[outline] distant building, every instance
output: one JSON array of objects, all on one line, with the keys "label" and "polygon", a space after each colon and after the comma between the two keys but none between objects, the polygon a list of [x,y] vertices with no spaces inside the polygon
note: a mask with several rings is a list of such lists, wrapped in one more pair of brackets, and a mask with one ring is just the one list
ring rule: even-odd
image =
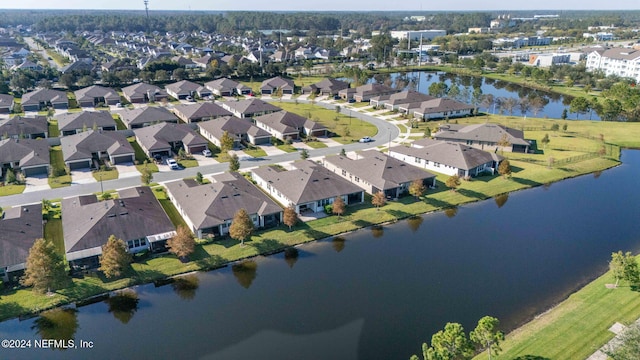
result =
[{"label": "distant building", "polygon": [[417,41],[421,39],[425,40],[431,40],[438,37],[446,36],[446,30],[427,30],[407,31],[404,30],[400,31],[391,31],[390,33],[391,37],[397,39],[401,40],[405,40],[408,38],[413,41]]},{"label": "distant building", "polygon": [[640,50],[629,48],[612,48],[610,49],[601,49],[592,51],[587,55],[586,68],[589,71],[601,70],[607,75],[616,75],[622,77],[633,78],[636,82],[640,82]]}]

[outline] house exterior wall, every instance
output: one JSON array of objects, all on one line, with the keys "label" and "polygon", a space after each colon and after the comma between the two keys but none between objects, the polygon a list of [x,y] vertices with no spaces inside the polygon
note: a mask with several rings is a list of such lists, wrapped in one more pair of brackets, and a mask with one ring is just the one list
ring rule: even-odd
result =
[{"label": "house exterior wall", "polygon": [[366,192],[370,194],[374,194],[374,186],[366,180],[358,177],[354,175],[346,169],[343,169],[327,161],[323,161],[322,163],[324,167],[346,180],[356,185],[361,188]]},{"label": "house exterior wall", "polygon": [[451,118],[469,116],[471,115],[471,109],[467,109],[465,110],[458,110],[450,112],[442,112],[426,113],[422,113],[418,111],[414,111],[414,116],[421,119],[426,120],[443,118],[447,117]]},{"label": "house exterior wall", "polygon": [[293,139],[297,139],[299,134],[297,132],[289,133],[283,133],[276,130],[272,128],[266,124],[259,121],[256,121],[256,126],[268,132],[273,136],[279,139],[284,141],[287,137],[289,137]]}]

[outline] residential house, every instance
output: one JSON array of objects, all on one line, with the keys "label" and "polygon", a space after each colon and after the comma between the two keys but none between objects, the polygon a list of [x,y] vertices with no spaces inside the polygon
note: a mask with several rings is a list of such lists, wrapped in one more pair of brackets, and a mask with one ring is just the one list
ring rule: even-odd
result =
[{"label": "residential house", "polygon": [[55,116],[58,122],[58,127],[61,136],[73,135],[90,129],[98,131],[116,131],[116,123],[112,116],[109,112],[105,111],[91,112],[93,111],[84,111],[77,113],[66,113]]},{"label": "residential house", "polygon": [[318,82],[302,88],[302,93],[318,94],[323,95],[337,95],[339,91],[346,89],[350,86],[348,82],[338,80],[331,78],[326,78]]},{"label": "residential house", "polygon": [[4,94],[0,94],[0,114],[9,114],[12,110],[13,112],[14,102],[14,98],[12,95]]},{"label": "residential house", "polygon": [[92,64],[85,61],[75,61],[66,65],[59,70],[63,74],[73,73],[80,74],[86,74],[90,73],[95,70]]},{"label": "residential house", "polygon": [[462,117],[473,115],[474,106],[451,99],[447,98],[436,98],[430,100],[414,103],[403,104],[398,106],[398,110],[403,113],[411,116],[411,115],[423,121],[428,121],[434,119],[438,119]]},{"label": "residential house", "polygon": [[221,148],[221,140],[225,131],[234,138],[234,148],[238,148],[241,143],[246,142],[250,143],[254,145],[270,144],[271,137],[270,133],[258,127],[249,121],[231,116],[225,116],[225,117],[210,121],[207,121],[198,123],[198,127],[201,135],[208,140],[217,146]]},{"label": "residential house", "polygon": [[193,69],[198,67],[198,65],[192,60],[188,58],[181,56],[176,56],[171,59],[181,67],[187,69]]},{"label": "residential house", "polygon": [[251,93],[251,88],[247,86],[227,78],[222,78],[205,83],[205,86],[214,94],[218,96],[226,96],[243,95],[247,95]]},{"label": "residential house", "polygon": [[523,131],[497,124],[485,123],[483,124],[466,125],[458,124],[449,124],[441,125],[438,130],[433,136],[433,139],[460,143],[483,150],[496,152],[498,150],[502,151],[527,153],[531,144],[524,138]]},{"label": "residential house", "polygon": [[325,167],[336,174],[365,190],[367,193],[372,194],[382,191],[386,197],[394,199],[408,193],[410,184],[416,180],[420,180],[425,186],[430,187],[435,186],[436,182],[436,177],[431,173],[409,165],[399,160],[377,151],[364,151],[357,153],[356,159],[338,155],[325,157],[322,162]]},{"label": "residential house", "polygon": [[632,48],[612,48],[608,49],[594,50],[587,55],[586,68],[589,71],[601,70],[606,75],[615,75],[623,77],[633,78],[636,82],[640,82],[640,50]]},{"label": "residential house", "polygon": [[283,110],[282,109],[259,99],[252,98],[236,101],[221,102],[221,106],[225,109],[229,111],[235,116],[241,118],[249,118],[279,111]]},{"label": "residential house", "polygon": [[16,116],[9,119],[0,119],[0,139],[9,138],[19,139],[20,138],[32,139],[39,138],[44,138],[48,137],[48,122],[46,116],[32,116],[26,117],[20,116]]},{"label": "residential house", "polygon": [[302,160],[293,163],[293,169],[288,170],[275,166],[266,166],[251,170],[251,176],[260,188],[285,207],[290,205],[294,206],[297,213],[316,212],[323,212],[325,206],[333,203],[339,195],[347,205],[364,202],[364,191],[359,187],[342,178],[320,165],[308,160]]},{"label": "residential house", "polygon": [[261,94],[266,95],[272,95],[279,91],[284,95],[285,94],[293,95],[295,87],[293,80],[283,78],[278,76],[278,77],[271,78],[263,81],[260,87]]},{"label": "residential house", "polygon": [[117,199],[98,201],[97,195],[91,194],[62,199],[62,221],[66,258],[72,269],[87,268],[96,268],[99,264],[99,257],[102,253],[102,247],[111,235],[126,242],[129,253],[135,253],[147,250],[154,251],[161,251],[165,249],[166,240],[176,235],[175,228],[160,204],[149,187],[141,186],[119,190]]},{"label": "residential house", "polygon": [[233,115],[231,113],[215,103],[207,102],[199,102],[201,103],[187,104],[180,104],[173,107],[171,111],[185,123],[194,123],[202,121],[211,120],[225,116]]},{"label": "residential house", "polygon": [[327,136],[328,130],[326,126],[291,112],[283,111],[276,112],[254,117],[254,121],[258,127],[265,130],[275,137],[281,140],[292,139],[297,139],[301,136],[308,136],[323,137]]},{"label": "residential house", "polygon": [[21,100],[21,104],[24,111],[38,111],[48,107],[52,107],[56,109],[68,109],[69,105],[69,101],[65,92],[56,90],[42,88],[34,91],[23,94]]},{"label": "residential house", "polygon": [[49,145],[47,141],[42,139],[32,140],[34,139],[5,139],[0,141],[0,175],[4,178],[8,169],[13,169],[14,172],[19,172],[26,176],[31,176],[43,174],[47,175],[49,171],[50,161]]},{"label": "residential house", "polygon": [[43,71],[43,67],[40,65],[29,60],[25,59],[22,63],[12,66],[11,69],[12,71],[23,70],[28,70],[36,72],[40,72]]},{"label": "residential house", "polygon": [[194,98],[196,95],[201,98],[207,97],[212,95],[211,91],[203,86],[199,84],[187,80],[183,80],[178,82],[166,85],[165,89],[168,94],[176,99],[183,100],[189,97]]},{"label": "residential house", "polygon": [[417,103],[435,99],[435,97],[411,90],[410,90],[400,92],[372,97],[370,100],[370,105],[377,107],[382,107],[386,108],[390,110],[398,110],[400,105],[413,103]]},{"label": "residential house", "polygon": [[135,103],[140,103],[155,102],[160,101],[167,98],[168,96],[167,92],[154,85],[143,83],[139,83],[122,88],[123,95],[128,102]]},{"label": "residential house", "polygon": [[427,138],[412,142],[410,147],[402,146],[391,147],[389,151],[390,156],[405,162],[414,166],[441,173],[448,175],[457,175],[461,177],[474,177],[484,172],[494,173],[502,159],[504,158],[494,153],[481,150],[459,143],[429,139]]},{"label": "residential house", "polygon": [[205,55],[201,57],[193,59],[194,64],[204,70],[206,70],[209,64],[216,58],[210,55]]},{"label": "residential house", "polygon": [[363,102],[370,101],[372,97],[386,96],[397,93],[402,90],[394,88],[381,84],[377,84],[373,83],[359,86],[355,88],[346,88],[339,91],[338,94],[342,99],[346,100],[353,99],[358,102]]},{"label": "residential house", "polygon": [[187,153],[196,153],[201,152],[207,148],[208,143],[204,138],[192,129],[190,125],[186,124],[176,124],[163,122],[134,130],[136,141],[149,157],[160,156],[170,156],[178,153],[181,148]]},{"label": "residential house", "polygon": [[132,146],[128,141],[125,135],[119,132],[100,132],[89,130],[88,131],[72,135],[61,137],[60,139],[64,162],[71,170],[75,170],[89,168],[97,168],[100,160],[104,161],[108,160],[112,164],[133,163],[135,159],[135,152]]},{"label": "residential house", "polygon": [[76,91],[74,92],[78,106],[83,107],[95,107],[99,104],[106,105],[115,105],[121,101],[120,96],[115,89],[94,85]]},{"label": "residential house", "polygon": [[42,208],[41,203],[31,205],[25,205],[15,206],[4,210],[3,216],[0,219],[0,255],[0,280],[5,281],[17,282],[22,275],[29,252],[36,239],[44,238]]},{"label": "residential house", "polygon": [[164,107],[147,106],[134,109],[125,109],[119,113],[120,117],[127,128],[132,129],[140,128],[162,122],[178,123],[178,119],[176,116]]},{"label": "residential house", "polygon": [[277,226],[282,220],[283,209],[244,177],[237,173],[224,173],[212,177],[212,183],[200,185],[191,179],[182,180],[166,183],[167,195],[192,231],[200,238],[207,238],[221,236],[228,233],[236,212],[241,209],[245,209],[253,221],[255,228],[267,228]]}]

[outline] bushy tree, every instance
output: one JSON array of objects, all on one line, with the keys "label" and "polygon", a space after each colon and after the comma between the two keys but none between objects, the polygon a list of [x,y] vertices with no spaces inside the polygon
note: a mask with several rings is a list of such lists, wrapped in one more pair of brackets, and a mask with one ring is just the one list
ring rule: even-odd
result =
[{"label": "bushy tree", "polygon": [[470,339],[479,346],[480,350],[487,350],[490,360],[492,355],[497,355],[501,351],[500,342],[504,340],[504,334],[500,331],[498,331],[499,321],[498,319],[490,316],[485,316],[479,320],[477,326],[470,334]]},{"label": "bushy tree", "polygon": [[221,146],[221,150],[224,154],[232,149],[233,149],[234,141],[233,137],[230,135],[228,131],[224,131],[222,136],[220,140]]},{"label": "bushy tree", "polygon": [[102,246],[102,254],[100,258],[100,266],[99,270],[102,271],[107,278],[120,277],[130,264],[132,259],[131,255],[127,251],[127,245],[122,239],[118,239],[112,234],[108,239],[106,244]]},{"label": "bushy tree", "polygon": [[309,158],[309,154],[307,150],[306,149],[302,149],[302,152],[301,150],[300,155],[301,159],[305,160]]},{"label": "bushy tree", "polygon": [[229,229],[229,233],[232,238],[241,241],[241,245],[243,245],[245,240],[249,238],[254,228],[254,224],[246,210],[242,208],[236,212],[232,221],[232,223]]},{"label": "bushy tree", "polygon": [[426,191],[426,186],[424,185],[424,181],[421,179],[415,179],[417,180],[413,180],[409,186],[409,193],[417,199],[422,196],[423,196]]},{"label": "bushy tree", "polygon": [[631,252],[622,253],[622,251],[613,252],[609,266],[616,280],[615,286],[617,287],[620,280],[624,280],[633,285],[637,284],[640,276],[638,266],[636,259]]},{"label": "bushy tree", "polygon": [[447,187],[448,187],[453,191],[455,191],[461,184],[460,177],[457,175],[452,175],[447,179],[445,183]]},{"label": "bushy tree", "polygon": [[32,286],[34,291],[38,293],[44,293],[47,291],[54,291],[63,287],[68,280],[63,257],[57,251],[55,246],[52,241],[47,240],[40,238],[35,241],[29,252],[25,265],[25,273],[19,282],[24,286]]},{"label": "bushy tree", "polygon": [[298,216],[293,205],[291,205],[284,209],[283,218],[283,220],[284,224],[288,226],[291,231],[293,225],[294,226],[297,222],[298,220]]},{"label": "bushy tree", "polygon": [[193,233],[185,226],[178,226],[175,236],[167,240],[167,246],[170,252],[182,259],[187,257],[194,252],[195,248],[195,241]]},{"label": "bushy tree", "polygon": [[498,173],[504,177],[506,178],[507,177],[511,175],[512,171],[509,160],[507,159],[505,159],[499,164],[498,169]]},{"label": "bushy tree", "polygon": [[380,207],[385,205],[386,204],[386,200],[385,195],[383,191],[378,191],[380,192],[375,193],[372,198],[372,205],[374,205],[378,211]]},{"label": "bushy tree", "polygon": [[345,211],[346,206],[344,201],[341,196],[337,196],[334,201],[332,205],[332,212],[340,217]]},{"label": "bushy tree", "polygon": [[233,172],[237,172],[239,170],[240,166],[240,162],[238,157],[237,154],[234,153],[231,157],[229,164],[229,171]]}]

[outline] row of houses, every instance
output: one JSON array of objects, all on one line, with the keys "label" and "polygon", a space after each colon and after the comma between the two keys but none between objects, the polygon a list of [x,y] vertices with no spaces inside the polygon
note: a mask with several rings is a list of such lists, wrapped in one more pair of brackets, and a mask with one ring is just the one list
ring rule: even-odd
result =
[{"label": "row of houses", "polygon": [[[371,194],[382,192],[391,200],[408,193],[411,182],[420,181],[429,188],[436,185],[435,176],[431,171],[450,175],[475,176],[483,172],[494,172],[502,159],[500,155],[461,143],[467,140],[450,138],[452,133],[474,134],[491,133],[484,146],[505,147],[504,134],[512,136],[509,141],[523,140],[519,131],[493,124],[471,125],[472,129],[444,127],[434,134],[434,138],[415,141],[409,146],[394,146],[386,154],[376,151],[364,151],[351,156],[336,155],[326,157],[320,161],[301,160],[287,166],[271,165],[250,170],[251,181],[237,173],[225,173],[212,176],[210,183],[200,184],[188,179],[166,183],[167,195],[189,227],[199,238],[214,238],[228,234],[234,214],[240,209],[246,209],[256,228],[269,228],[282,223],[283,207],[291,206],[301,215],[323,211],[339,197],[348,205],[362,203],[365,192]],[[110,235],[123,239],[132,253],[148,250],[163,251],[165,241],[175,235],[175,229],[148,186],[120,190],[116,199],[99,201],[96,195],[78,196],[62,200],[62,226],[67,260],[74,269],[97,267],[101,249]],[[8,208],[0,220],[0,276],[7,280],[22,270],[29,249],[35,239],[43,236],[42,206],[38,204]],[[164,123],[159,125],[165,127],[177,125]],[[87,132],[87,138],[97,133]],[[449,141],[437,139],[449,136]],[[501,139],[498,143],[490,139]]]}]

